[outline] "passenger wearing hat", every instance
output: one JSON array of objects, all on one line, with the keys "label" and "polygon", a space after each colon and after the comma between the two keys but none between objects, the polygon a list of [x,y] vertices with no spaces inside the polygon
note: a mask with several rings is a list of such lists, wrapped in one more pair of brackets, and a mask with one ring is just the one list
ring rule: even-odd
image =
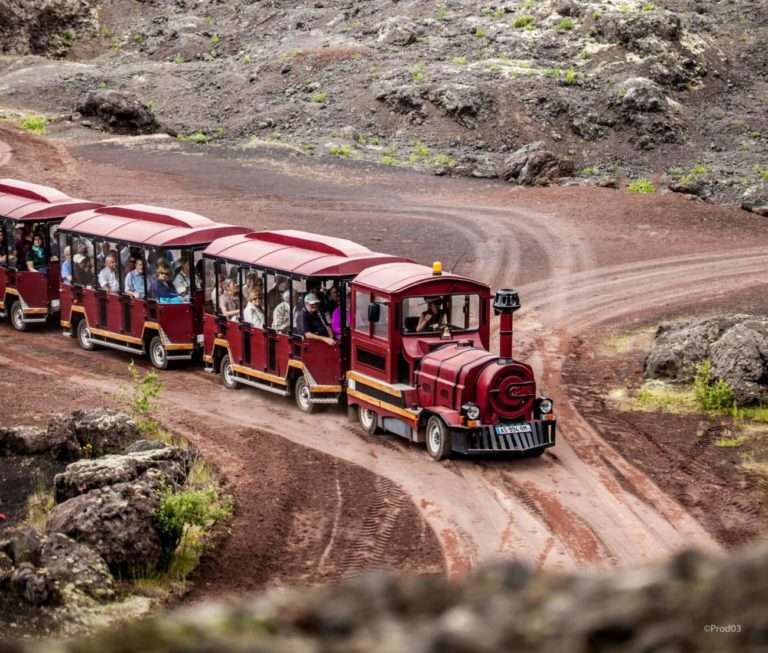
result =
[{"label": "passenger wearing hat", "polygon": [[332,332],[325,319],[320,311],[320,300],[315,293],[309,292],[304,299],[304,307],[298,325],[300,334],[309,339],[321,340],[330,345],[336,344]]},{"label": "passenger wearing hat", "polygon": [[427,310],[422,313],[416,327],[417,332],[438,330],[443,325],[446,316],[442,306],[443,298],[439,296],[424,297],[427,304]]}]

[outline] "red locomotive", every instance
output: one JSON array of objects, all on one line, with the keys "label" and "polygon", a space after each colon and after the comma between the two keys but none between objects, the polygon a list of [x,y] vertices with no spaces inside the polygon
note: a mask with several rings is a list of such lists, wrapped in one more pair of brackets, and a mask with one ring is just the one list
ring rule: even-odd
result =
[{"label": "red locomotive", "polygon": [[[39,255],[47,271],[16,269],[7,244],[0,248],[0,310],[11,302],[17,328],[54,310],[60,289],[50,287],[60,279],[61,323],[67,335],[76,336],[83,349],[106,347],[149,357],[154,366],[165,369],[171,362],[193,359],[199,352],[207,371],[219,373],[226,387],[251,386],[293,399],[308,414],[325,404],[346,404],[368,434],[385,431],[425,445],[436,461],[453,453],[539,455],[555,444],[556,422],[551,399],[538,396],[532,368],[512,357],[513,314],[520,306],[516,291],[499,289],[492,298],[489,286],[460,275],[444,272],[438,262],[430,268],[400,257],[375,252],[351,241],[294,230],[252,232],[246,228],[220,224],[193,213],[142,205],[106,207],[68,198],[52,190],[19,182],[0,181],[0,232],[7,232],[11,220],[36,220],[33,231],[45,244]],[[500,356],[489,352],[491,308],[500,316]],[[28,289],[40,283],[39,300]]]}]

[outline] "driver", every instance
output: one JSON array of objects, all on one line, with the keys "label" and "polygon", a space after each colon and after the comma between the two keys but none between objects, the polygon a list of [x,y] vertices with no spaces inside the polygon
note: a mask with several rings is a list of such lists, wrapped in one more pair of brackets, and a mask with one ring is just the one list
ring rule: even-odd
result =
[{"label": "driver", "polygon": [[429,331],[434,331],[439,329],[445,324],[446,318],[446,314],[442,307],[443,301],[442,297],[436,296],[424,297],[427,304],[427,310],[422,313],[416,327],[416,332]]}]

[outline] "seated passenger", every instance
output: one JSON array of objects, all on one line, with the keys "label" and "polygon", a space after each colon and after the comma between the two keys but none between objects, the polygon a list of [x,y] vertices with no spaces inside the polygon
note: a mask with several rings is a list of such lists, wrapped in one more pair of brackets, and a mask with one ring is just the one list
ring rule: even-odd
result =
[{"label": "seated passenger", "polygon": [[429,331],[434,331],[440,329],[445,322],[446,315],[442,308],[442,298],[438,297],[426,297],[427,305],[427,310],[422,313],[416,327],[416,332]]},{"label": "seated passenger", "polygon": [[119,292],[119,280],[117,274],[117,259],[115,254],[111,252],[104,257],[104,266],[98,274],[98,284],[100,289],[106,290],[112,292]]},{"label": "seated passenger", "polygon": [[90,277],[91,273],[90,268],[90,262],[88,258],[85,254],[78,252],[73,257],[73,282],[84,286],[90,283]]},{"label": "seated passenger", "polygon": [[126,274],[124,281],[124,288],[126,293],[132,297],[139,299],[145,299],[145,287],[144,264],[143,259],[137,259],[134,263],[134,268]]},{"label": "seated passenger", "polygon": [[246,306],[243,315],[243,321],[250,324],[255,327],[260,329],[264,329],[265,318],[262,306],[262,296],[260,291],[256,289],[250,290],[250,292]]},{"label": "seated passenger", "polygon": [[5,237],[5,229],[0,224],[0,265],[7,265],[8,250],[7,243]]},{"label": "seated passenger", "polygon": [[240,307],[237,283],[232,279],[226,279],[224,283],[224,292],[220,295],[219,303],[220,313],[230,319],[234,319],[239,315]]},{"label": "seated passenger", "polygon": [[185,257],[182,261],[181,265],[173,280],[173,284],[176,291],[180,296],[186,300],[190,298],[191,287],[189,263],[188,258]]},{"label": "seated passenger", "polygon": [[161,302],[168,301],[172,302],[179,297],[170,280],[171,272],[169,267],[160,260],[154,278],[151,284],[151,296],[155,299]]},{"label": "seated passenger", "polygon": [[14,267],[20,271],[26,269],[27,256],[32,244],[30,240],[26,237],[24,227],[21,225],[17,225],[14,230],[15,248]]},{"label": "seated passenger", "polygon": [[64,258],[61,264],[60,275],[62,282],[69,284],[72,282],[73,272],[73,265],[70,246],[66,246],[64,249]]},{"label": "seated passenger", "polygon": [[300,323],[298,326],[298,333],[308,339],[320,340],[330,345],[336,344],[332,332],[325,319],[320,311],[320,299],[313,293],[308,293],[304,299],[304,303],[305,307],[301,314]]},{"label": "seated passenger", "polygon": [[274,309],[271,328],[280,333],[287,333],[290,327],[291,308],[290,305],[290,290],[285,289],[282,294],[282,300]]},{"label": "seated passenger", "polygon": [[32,245],[29,249],[26,256],[26,266],[29,271],[47,273],[47,263],[45,249],[43,243],[42,235],[36,234],[33,237]]},{"label": "seated passenger", "polygon": [[[341,312],[341,306],[339,303],[339,293],[338,289],[335,285],[331,290],[331,299],[336,303],[331,315],[331,329],[336,340],[340,340],[342,335]],[[350,290],[348,285],[347,287],[346,305],[349,309],[350,303]],[[346,326],[349,326],[350,315],[347,311],[346,318]],[[336,291],[334,295],[334,290]]]}]

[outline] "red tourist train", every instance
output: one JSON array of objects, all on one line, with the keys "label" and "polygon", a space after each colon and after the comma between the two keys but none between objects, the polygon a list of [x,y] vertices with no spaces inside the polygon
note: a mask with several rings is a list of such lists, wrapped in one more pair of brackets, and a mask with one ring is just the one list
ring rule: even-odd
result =
[{"label": "red tourist train", "polygon": [[[460,275],[444,272],[439,262],[429,268],[400,257],[375,252],[351,241],[294,230],[254,232],[246,228],[219,224],[193,213],[140,205],[108,207],[80,204],[59,224],[57,236],[47,235],[47,262],[54,262],[56,246],[61,253],[61,326],[87,350],[102,346],[149,357],[154,366],[165,369],[171,362],[201,357],[206,371],[220,374],[225,387],[250,386],[286,397],[293,396],[299,409],[310,414],[321,405],[345,403],[367,433],[388,432],[425,445],[430,455],[439,461],[453,453],[539,455],[555,444],[556,423],[552,400],[538,395],[532,368],[512,357],[513,314],[520,306],[516,291],[491,289],[486,285]],[[500,317],[500,356],[489,352],[491,309]],[[7,257],[0,260],[0,275],[14,276]],[[24,189],[21,181],[5,184]]]}]

